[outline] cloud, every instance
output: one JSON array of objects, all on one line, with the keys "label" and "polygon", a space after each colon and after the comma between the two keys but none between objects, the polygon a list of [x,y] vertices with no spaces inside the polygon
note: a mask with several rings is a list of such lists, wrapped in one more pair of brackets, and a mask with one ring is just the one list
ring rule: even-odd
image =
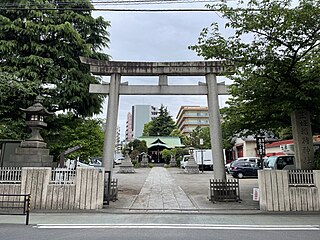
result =
[{"label": "cloud", "polygon": [[[124,61],[197,61],[202,60],[202,57],[197,56],[195,52],[188,49],[187,47],[196,43],[202,29],[209,26],[213,22],[221,21],[219,15],[213,12],[162,12],[158,13],[118,12],[94,12],[94,16],[103,16],[106,20],[111,21],[110,36],[111,40],[110,49],[104,50],[112,56],[113,60]],[[131,106],[138,104],[152,105],[158,107],[162,105],[167,106],[171,115],[175,118],[180,106],[185,105],[207,106],[206,96],[149,96],[120,96],[120,103],[118,121],[122,133],[121,135],[124,139],[125,126],[127,113],[131,111]],[[204,77],[169,77],[169,84],[197,84],[198,81],[205,81]],[[157,77],[144,78],[123,77],[122,82],[127,81],[131,84],[157,84]],[[220,97],[220,105],[224,105],[225,97]],[[100,117],[105,118],[106,114],[106,106],[104,112]],[[180,5],[176,6],[170,5],[171,8],[184,7]],[[193,5],[199,8],[204,4]],[[217,81],[225,81],[222,77]]]}]

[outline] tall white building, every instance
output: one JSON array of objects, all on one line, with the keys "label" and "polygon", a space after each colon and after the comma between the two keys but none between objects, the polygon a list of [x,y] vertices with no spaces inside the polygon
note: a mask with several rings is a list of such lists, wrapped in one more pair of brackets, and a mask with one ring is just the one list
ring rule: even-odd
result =
[{"label": "tall white building", "polygon": [[150,121],[158,116],[158,108],[150,105],[135,105],[133,106],[132,107],[132,117],[131,115],[132,121],[132,135],[133,139],[137,138],[142,136],[144,127],[144,125]]}]

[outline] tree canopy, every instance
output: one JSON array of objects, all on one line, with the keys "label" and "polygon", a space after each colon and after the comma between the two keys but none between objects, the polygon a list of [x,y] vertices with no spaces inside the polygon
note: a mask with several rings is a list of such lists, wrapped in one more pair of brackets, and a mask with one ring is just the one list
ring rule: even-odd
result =
[{"label": "tree canopy", "polygon": [[146,124],[145,124],[143,132],[143,136],[170,136],[170,135],[176,127],[175,123],[171,116],[170,116],[168,111],[167,108],[162,105],[161,106],[159,110],[159,115],[155,118]]},{"label": "tree canopy", "polygon": [[111,25],[101,17],[94,18],[91,14],[93,7],[90,0],[69,1],[65,0],[58,1],[52,0],[33,0],[29,1],[23,0],[1,0],[0,5],[0,138],[19,139],[25,139],[27,134],[23,113],[19,108],[26,108],[32,105],[37,96],[42,96],[44,100],[43,105],[51,112],[73,112],[68,114],[55,116],[47,119],[48,129],[42,133],[50,148],[50,152],[56,159],[60,153],[70,147],[81,144],[83,149],[73,153],[87,161],[90,157],[102,155],[103,132],[99,121],[86,118],[101,111],[103,96],[89,94],[89,84],[100,82],[99,78],[92,76],[88,66],[81,64],[79,57],[84,56],[100,59],[109,59],[108,55],[100,52],[109,45],[109,34],[106,29]]},{"label": "tree canopy", "polygon": [[36,97],[40,95],[44,97],[44,105],[49,111],[70,110],[78,116],[91,116],[100,112],[103,101],[103,97],[99,95],[89,94],[88,88],[90,83],[98,83],[100,80],[90,74],[89,67],[80,63],[79,56],[86,56],[101,59],[108,59],[108,55],[98,52],[109,45],[109,36],[107,29],[110,24],[101,17],[95,18],[91,16],[93,7],[89,0],[80,0],[76,2],[39,0],[28,1],[18,0],[12,5],[12,1],[2,0],[0,6],[5,6],[0,9],[0,84],[1,88],[0,103],[0,119],[11,119],[18,120],[22,115],[18,108],[25,108],[31,105]]},{"label": "tree canopy", "polygon": [[[211,148],[210,135],[210,128],[208,127],[201,127],[199,126],[192,130],[192,131],[189,136],[185,136],[183,144],[185,144],[186,146],[193,147],[198,149],[200,148],[207,149]],[[202,139],[203,143],[201,146],[200,142],[200,139]]]},{"label": "tree canopy", "polygon": [[235,133],[246,129],[256,133],[263,129],[277,129],[290,126],[290,113],[295,110],[302,109],[308,110],[312,114],[313,130],[318,132],[316,128],[320,113],[320,107],[319,103],[320,97],[320,20],[320,2],[316,0],[302,0],[294,4],[292,0],[251,0],[244,6],[242,1],[238,1],[239,7],[229,7],[226,2],[209,6],[209,8],[219,10],[227,21],[224,28],[233,30],[231,36],[223,36],[221,28],[217,23],[213,23],[211,27],[203,30],[200,36],[198,44],[190,47],[206,59],[227,60],[233,62],[235,66],[235,74],[230,77],[234,82],[230,91],[232,97],[227,108],[222,111],[224,115],[224,121]]},{"label": "tree canopy", "polygon": [[43,130],[43,136],[46,141],[50,147],[50,154],[54,156],[54,160],[58,160],[58,158],[61,153],[69,148],[74,147],[78,145],[82,145],[82,148],[71,154],[66,157],[69,158],[74,159],[79,156],[81,160],[85,161],[89,161],[91,157],[102,156],[102,152],[104,140],[104,132],[102,128],[102,121],[98,119],[89,119],[79,118],[70,112],[66,114],[60,114],[56,116],[48,117],[47,121],[50,128]]}]

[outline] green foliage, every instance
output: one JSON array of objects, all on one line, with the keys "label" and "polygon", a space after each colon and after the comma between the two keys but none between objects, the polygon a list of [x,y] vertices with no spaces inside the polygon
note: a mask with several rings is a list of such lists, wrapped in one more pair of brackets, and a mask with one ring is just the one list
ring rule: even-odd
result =
[{"label": "green foliage", "polygon": [[77,145],[82,145],[82,148],[67,156],[67,157],[71,159],[75,159],[78,155],[84,161],[88,161],[90,157],[102,156],[103,145],[104,139],[104,133],[102,127],[102,121],[97,119],[89,119],[79,118],[71,113],[66,114],[60,114],[60,115],[51,117],[47,119],[48,125],[48,129],[44,130],[42,135],[46,140],[50,149],[50,154],[54,155],[54,159],[57,160],[60,154],[61,153],[69,148],[73,147]]},{"label": "green foliage", "polygon": [[148,168],[153,168],[154,166],[154,164],[150,163],[148,163]]},{"label": "green foliage", "polygon": [[[202,127],[198,126],[191,132],[190,136],[188,136],[185,138],[183,143],[187,146],[192,147],[199,149],[201,148],[206,149],[207,149],[211,148],[210,135],[210,128],[208,127]],[[203,139],[203,145],[200,145],[200,139]]]},{"label": "green foliage", "polygon": [[174,148],[170,150],[166,149],[162,150],[161,153],[162,157],[166,160],[166,163],[169,163],[171,156],[174,156],[176,160],[177,165],[178,167],[180,166],[180,162],[182,158],[182,156],[188,154],[188,150],[187,149],[179,148]]},{"label": "green foliage", "polygon": [[140,165],[138,161],[136,160],[131,160],[131,161],[133,165],[133,167],[137,168],[141,166]]},{"label": "green foliage", "polygon": [[166,162],[168,163],[170,161],[171,157],[172,154],[173,156],[173,154],[172,150],[166,149],[165,149],[161,151],[161,155],[162,157],[165,161]]},{"label": "green foliage", "polygon": [[319,148],[315,151],[314,158],[315,169],[314,167],[315,170],[320,170],[320,148]]},{"label": "green foliage", "polygon": [[148,151],[148,149],[145,140],[141,141],[137,139],[134,139],[134,140],[130,142],[123,148],[122,153],[125,154],[126,150],[129,150],[129,154],[131,157],[131,152],[134,151],[136,151],[134,158],[140,154],[144,152],[147,153]]},{"label": "green foliage", "polygon": [[[12,5],[0,10],[0,87],[1,91],[0,106],[0,118],[21,119],[22,115],[18,108],[26,108],[32,104],[36,96],[40,95],[45,97],[44,105],[49,111],[66,110],[71,110],[78,116],[90,116],[100,112],[103,101],[103,96],[90,94],[88,88],[90,83],[98,83],[99,79],[91,75],[88,66],[80,63],[79,56],[84,56],[102,59],[108,59],[107,55],[97,52],[108,46],[109,40],[109,35],[106,29],[111,25],[100,17],[92,18],[91,13],[93,7],[89,0],[83,0],[77,1],[77,5],[68,5],[69,1],[54,1],[34,0],[38,5],[32,5],[31,11],[31,1],[14,1],[18,3],[24,3],[21,10],[13,9]],[[7,2],[12,3],[12,1],[1,1],[1,5]],[[74,10],[63,10],[62,8],[76,9]],[[80,7],[84,10],[75,10]]]},{"label": "green foliage", "polygon": [[176,128],[175,123],[171,116],[170,116],[168,111],[167,108],[162,105],[161,106],[159,110],[159,115],[151,121],[149,123],[145,124],[143,132],[143,136],[170,136],[170,135],[175,128]]},{"label": "green foliage", "polygon": [[223,16],[227,21],[224,28],[231,28],[233,34],[229,37],[225,37],[221,34],[225,29],[220,30],[217,23],[213,23],[210,29],[206,27],[202,32],[197,45],[190,47],[206,59],[227,60],[233,62],[235,74],[231,78],[234,82],[230,90],[232,97],[227,108],[222,111],[224,118],[224,126],[229,132],[238,133],[246,129],[248,134],[259,133],[264,129],[271,130],[290,127],[290,113],[297,109],[305,109],[312,113],[313,131],[319,133],[320,93],[320,78],[319,74],[320,68],[320,41],[319,37],[320,27],[319,15],[320,9],[320,2],[315,0],[302,0],[293,5],[291,0],[274,1],[270,0],[250,0],[245,8],[236,8],[228,7],[226,2],[208,7],[212,9],[219,8]]}]

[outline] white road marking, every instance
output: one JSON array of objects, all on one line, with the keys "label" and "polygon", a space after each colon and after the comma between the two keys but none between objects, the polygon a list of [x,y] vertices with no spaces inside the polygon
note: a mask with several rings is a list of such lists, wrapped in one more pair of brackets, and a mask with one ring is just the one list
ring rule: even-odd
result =
[{"label": "white road marking", "polygon": [[274,230],[283,231],[302,231],[300,230],[308,231],[313,230],[320,231],[320,225],[226,225],[204,224],[37,224],[34,228],[57,229],[190,229],[213,230],[260,230],[258,231],[264,230],[268,231],[269,230],[276,231]]}]

